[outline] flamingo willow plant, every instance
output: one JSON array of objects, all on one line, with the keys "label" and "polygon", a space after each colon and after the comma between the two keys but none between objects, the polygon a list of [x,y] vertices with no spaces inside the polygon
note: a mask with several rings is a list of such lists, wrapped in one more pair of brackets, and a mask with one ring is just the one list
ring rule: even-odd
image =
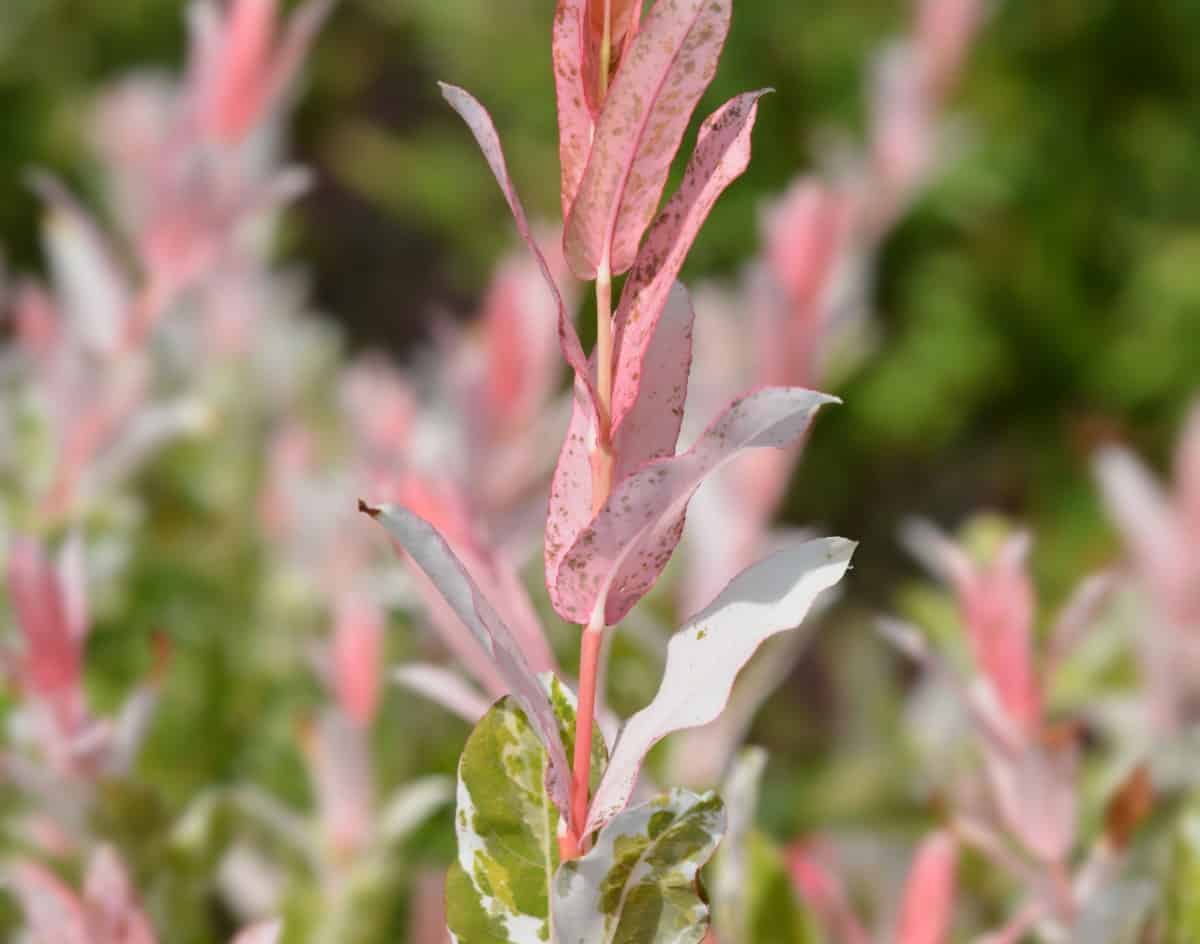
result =
[{"label": "flamingo willow plant", "polygon": [[[725,831],[725,812],[719,796],[676,789],[629,808],[642,762],[652,745],[674,731],[707,724],[722,712],[737,674],[765,639],[800,624],[818,594],[841,580],[854,545],[837,537],[792,545],[745,570],[671,639],[662,683],[655,699],[623,725],[610,751],[594,722],[605,637],[658,580],[681,537],[688,502],[705,478],[748,449],[790,446],[804,435],[818,409],[835,398],[798,387],[765,387],[736,398],[686,451],[676,452],[691,366],[693,308],[676,277],[714,201],[747,168],[760,91],[737,95],[705,120],[678,190],[659,208],[670,168],[698,101],[712,80],[730,24],[731,0],[658,0],[646,14],[631,0],[562,0],[555,16],[553,43],[562,171],[563,255],[575,276],[595,282],[598,342],[588,358],[509,177],[498,134],[485,108],[463,89],[443,84],[443,95],[471,129],[556,300],[560,347],[574,374],[573,412],[553,478],[545,531],[546,586],[557,614],[582,628],[577,694],[552,675],[537,676],[501,613],[435,528],[402,505],[361,506],[382,524],[491,655],[510,692],[477,724],[460,759],[457,809],[458,861],[447,885],[447,922],[458,941],[701,941],[707,928],[707,909],[694,880]],[[614,311],[613,279],[627,275]]]}]

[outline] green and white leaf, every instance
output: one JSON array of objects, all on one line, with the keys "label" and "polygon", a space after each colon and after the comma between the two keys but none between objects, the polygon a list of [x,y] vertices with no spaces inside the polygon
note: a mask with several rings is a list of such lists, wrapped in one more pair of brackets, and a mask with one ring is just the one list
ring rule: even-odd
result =
[{"label": "green and white leaf", "polygon": [[[447,924],[458,944],[544,944],[552,940],[549,900],[551,883],[558,866],[558,810],[546,790],[547,751],[519,705],[509,696],[496,703],[483,717],[468,738],[458,769],[456,825],[459,859],[447,878]],[[573,749],[575,706],[574,695],[554,677],[542,676],[569,757]],[[597,783],[607,761],[607,750],[597,728],[593,736],[593,778]]]},{"label": "green and white leaf", "polygon": [[553,906],[557,944],[699,944],[708,930],[708,908],[698,893],[698,872],[713,854],[727,827],[724,806],[716,792],[700,794],[677,788],[613,818],[600,833],[593,849],[581,858],[564,864],[555,879]]}]

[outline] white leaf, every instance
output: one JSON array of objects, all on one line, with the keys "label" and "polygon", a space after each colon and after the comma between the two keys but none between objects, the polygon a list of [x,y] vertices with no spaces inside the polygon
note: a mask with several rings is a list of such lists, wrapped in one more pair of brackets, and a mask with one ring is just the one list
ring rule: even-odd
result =
[{"label": "white leaf", "polygon": [[630,719],[618,738],[607,771],[592,802],[586,832],[599,829],[624,807],[632,792],[644,756],[653,745],[670,733],[712,722],[726,706],[736,675],[766,638],[799,625],[819,594],[839,581],[848,568],[855,543],[841,538],[824,538],[785,549],[757,563],[732,580],[712,604],[694,617],[670,640],[662,684],[653,701]]}]

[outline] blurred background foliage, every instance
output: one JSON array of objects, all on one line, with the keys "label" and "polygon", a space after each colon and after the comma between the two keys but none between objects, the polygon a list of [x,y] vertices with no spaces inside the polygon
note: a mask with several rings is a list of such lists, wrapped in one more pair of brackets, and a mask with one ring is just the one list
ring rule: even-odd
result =
[{"label": "blurred background foliage", "polygon": [[[874,275],[873,304],[882,327],[880,349],[840,390],[847,405],[823,418],[790,505],[795,518],[822,521],[865,540],[859,584],[885,594],[895,558],[894,528],[899,514],[931,512],[953,520],[982,505],[1012,512],[1041,526],[1038,564],[1052,594],[1110,551],[1087,473],[1087,456],[1099,440],[1120,435],[1160,460],[1200,374],[1200,63],[1200,2],[1144,3],[1127,0],[1053,0],[1041,4],[996,3],[954,104],[956,154],[887,243]],[[437,78],[470,87],[492,110],[526,203],[548,219],[557,212],[557,158],[548,37],[552,0],[344,0],[321,41],[302,96],[296,154],[318,170],[318,186],[293,215],[285,256],[311,268],[318,304],[343,322],[353,345],[410,350],[437,311],[469,313],[497,256],[513,244],[509,214],[467,134],[437,94]],[[745,88],[773,86],[778,93],[764,103],[750,172],[717,206],[684,275],[731,274],[757,247],[757,209],[793,177],[862,129],[872,55],[909,21],[904,0],[806,0],[786,4],[740,3],[723,64],[701,112]],[[37,203],[22,182],[28,166],[47,165],[87,188],[89,169],[84,143],[87,102],[100,83],[149,62],[175,67],[185,42],[179,0],[127,0],[111,5],[53,0],[5,0],[0,11],[0,239],[20,267],[36,265]]]},{"label": "blurred background foliage", "polygon": [[[906,515],[925,513],[953,526],[982,507],[1000,510],[1035,527],[1038,583],[1050,603],[1117,551],[1089,474],[1089,455],[1105,439],[1123,438],[1161,467],[1200,374],[1200,1],[1014,0],[994,6],[953,104],[955,155],[887,242],[872,277],[879,347],[838,389],[846,405],[823,413],[789,499],[788,517],[862,540],[850,593],[868,608],[932,605],[896,592],[915,573],[896,543],[897,524]],[[295,155],[317,170],[317,186],[290,216],[281,257],[310,271],[318,306],[343,323],[351,346],[413,352],[439,311],[468,316],[496,258],[514,245],[510,216],[470,137],[437,93],[437,78],[470,88],[491,108],[527,206],[546,218],[558,213],[558,168],[548,39],[553,0],[343,0],[317,47],[300,103]],[[237,667],[254,684],[224,685],[231,655],[254,620],[254,538],[216,513],[229,500],[213,490],[256,487],[244,476],[198,466],[185,448],[172,453],[174,492],[154,497],[176,513],[140,549],[128,588],[146,625],[98,626],[91,645],[101,678],[119,692],[141,669],[128,656],[165,625],[180,650],[174,670],[192,677],[156,724],[150,751],[167,804],[176,805],[212,779],[251,779],[303,804],[305,776],[292,744],[296,716],[319,699],[317,687],[282,686],[277,668]],[[871,57],[909,22],[904,0],[739,0],[726,56],[701,112],[746,88],[775,87],[762,109],[750,171],[717,206],[692,255],[684,279],[732,275],[757,250],[759,208],[847,135],[855,142],[863,127]],[[51,167],[94,198],[96,181],[85,146],[87,105],[100,84],[150,62],[175,69],[184,45],[180,0],[0,0],[0,240],[14,269],[39,268],[38,204],[23,182],[29,166]],[[898,730],[890,655],[868,632],[827,635],[800,670],[806,679],[775,696],[798,710],[762,712],[755,739],[788,747],[789,768],[768,776],[764,813],[784,833],[863,817],[888,774],[868,751],[821,779],[792,776],[834,738],[874,744]],[[451,771],[467,729],[438,711],[392,695],[381,732],[386,782],[399,782],[410,767]],[[155,804],[115,795],[111,802],[137,804],[147,837],[139,866],[154,873],[157,856],[182,856],[179,845],[163,844]],[[448,857],[449,814],[430,827],[411,866]],[[382,927],[403,927],[402,904],[374,912]],[[211,901],[180,901],[172,914],[203,913]],[[230,430],[240,448],[253,448],[255,431]],[[252,721],[254,745],[238,735]]]}]

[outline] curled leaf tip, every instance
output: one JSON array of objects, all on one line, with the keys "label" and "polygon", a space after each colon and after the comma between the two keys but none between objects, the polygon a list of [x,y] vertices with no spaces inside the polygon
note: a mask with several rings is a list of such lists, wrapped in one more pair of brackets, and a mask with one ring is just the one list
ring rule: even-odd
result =
[{"label": "curled leaf tip", "polygon": [[364,500],[360,499],[358,501],[358,510],[362,513],[366,514],[373,518],[377,518],[381,515],[382,511],[380,508],[369,505]]}]

